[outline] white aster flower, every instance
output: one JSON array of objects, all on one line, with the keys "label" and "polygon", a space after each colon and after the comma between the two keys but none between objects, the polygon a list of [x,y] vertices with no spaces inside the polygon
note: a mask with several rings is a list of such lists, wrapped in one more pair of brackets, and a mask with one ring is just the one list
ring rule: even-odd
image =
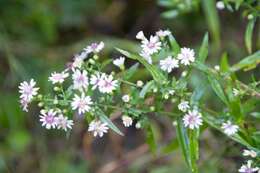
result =
[{"label": "white aster flower", "polygon": [[201,113],[200,113],[196,110],[191,110],[193,111],[188,111],[187,115],[186,113],[183,119],[184,125],[185,127],[189,127],[191,129],[197,128],[198,130],[199,126],[203,125],[202,124],[202,118]]},{"label": "white aster flower", "polygon": [[20,100],[21,107],[22,105],[22,110],[26,112],[28,112],[28,109],[29,101],[23,98]]},{"label": "white aster flower", "polygon": [[235,125],[234,125],[229,121],[225,122],[227,123],[222,123],[222,127],[221,128],[225,131],[223,132],[229,136],[234,135],[236,132],[237,134],[237,132],[239,128],[239,126]]},{"label": "white aster flower", "polygon": [[256,158],[257,154],[254,150],[246,150],[246,148],[243,152],[243,156],[249,156],[253,158]]},{"label": "white aster flower", "polygon": [[117,66],[121,69],[124,67],[125,57],[119,57],[119,58],[114,60],[113,63],[116,67]]},{"label": "white aster flower", "polygon": [[225,8],[225,5],[223,1],[218,1],[216,4],[217,9],[222,10]]},{"label": "white aster flower", "polygon": [[59,73],[53,72],[49,78],[49,81],[53,82],[51,83],[53,84],[60,83],[60,84],[64,82],[65,78],[66,78],[70,75],[68,73],[64,72]]},{"label": "white aster flower", "polygon": [[81,73],[81,71],[77,69],[73,74],[72,76],[73,80],[73,88],[76,89],[80,89],[87,88],[88,86],[88,82],[87,71],[83,70]]},{"label": "white aster flower", "polygon": [[41,114],[40,117],[40,122],[42,122],[42,126],[44,127],[44,125],[46,129],[56,128],[57,123],[56,120],[56,112],[53,110],[51,109],[47,112],[44,110],[41,111],[42,116]]},{"label": "white aster flower", "polygon": [[183,101],[178,105],[178,109],[182,111],[183,112],[185,112],[190,108],[189,103],[188,101]]},{"label": "white aster flower", "polygon": [[158,52],[161,48],[161,43],[158,37],[159,36],[150,36],[150,38],[149,40],[147,39],[142,40],[141,44],[142,43],[141,47],[142,47],[144,52],[149,55],[151,55]]},{"label": "white aster flower", "polygon": [[136,36],[136,39],[143,40],[147,39],[146,38],[144,35],[143,31],[139,31]]},{"label": "white aster flower", "polygon": [[124,115],[123,117],[122,115],[122,120],[125,127],[130,127],[132,125],[133,121],[131,117]]},{"label": "white aster flower", "polygon": [[76,68],[81,68],[81,67],[84,62],[84,60],[87,56],[87,52],[84,51],[82,52],[81,53],[74,56],[74,58],[73,62],[71,66],[72,71],[75,71]]},{"label": "white aster flower", "polygon": [[86,52],[87,53],[91,53],[91,52],[95,53],[99,53],[104,47],[104,42],[99,42],[101,43],[93,43],[88,46],[84,49]]},{"label": "white aster flower", "polygon": [[61,114],[57,117],[56,118],[57,129],[64,129],[62,130],[67,131],[67,129],[72,129],[73,123],[74,125],[73,120],[68,120],[68,117],[66,116],[64,116]]},{"label": "white aster flower", "polygon": [[106,123],[102,123],[102,122],[98,120],[93,120],[95,121],[92,121],[89,125],[88,131],[93,132],[94,137],[98,136],[101,137],[102,137],[104,133],[107,133],[108,129],[107,125]]},{"label": "white aster flower", "polygon": [[100,85],[102,80],[105,78],[106,74],[97,72],[97,73],[91,75],[90,82],[90,83],[92,86],[92,90],[96,89]]},{"label": "white aster flower", "polygon": [[112,93],[113,91],[114,90],[115,90],[118,85],[118,81],[117,80],[113,80],[113,76],[111,75],[107,75],[101,78],[103,79],[99,82],[99,91],[102,93]]},{"label": "white aster flower", "polygon": [[164,71],[168,72],[169,73],[173,70],[171,69],[177,68],[179,67],[178,60],[176,59],[174,59],[170,56],[169,55],[166,59],[162,60],[160,60],[160,68]]},{"label": "white aster flower", "polygon": [[193,49],[187,48],[183,47],[185,48],[181,48],[181,52],[177,55],[177,59],[179,59],[181,64],[185,65],[189,65],[193,62],[195,61],[195,53]]},{"label": "white aster flower", "polygon": [[29,102],[33,99],[33,97],[37,95],[39,88],[37,88],[35,87],[36,83],[33,78],[32,80],[31,78],[30,82],[23,81],[25,82],[20,83],[19,88],[20,98]]},{"label": "white aster flower", "polygon": [[83,94],[82,92],[81,97],[77,95],[75,95],[71,104],[73,110],[74,110],[78,109],[78,113],[81,114],[87,112],[89,112],[91,108],[92,107],[90,107],[93,103],[90,97],[91,96],[85,96],[84,92]]},{"label": "white aster flower", "polygon": [[165,37],[170,35],[172,33],[168,30],[160,30],[156,32],[156,35],[159,37]]},{"label": "white aster flower", "polygon": [[219,65],[215,65],[214,68],[217,72],[218,71],[220,70],[220,66]]},{"label": "white aster flower", "polygon": [[130,96],[126,94],[127,95],[122,96],[122,98],[123,102],[127,102],[126,103],[130,101]]},{"label": "white aster flower", "polygon": [[246,165],[242,165],[240,169],[238,171],[241,173],[253,173],[259,170],[259,168],[257,167],[252,167],[252,160],[248,160]]}]

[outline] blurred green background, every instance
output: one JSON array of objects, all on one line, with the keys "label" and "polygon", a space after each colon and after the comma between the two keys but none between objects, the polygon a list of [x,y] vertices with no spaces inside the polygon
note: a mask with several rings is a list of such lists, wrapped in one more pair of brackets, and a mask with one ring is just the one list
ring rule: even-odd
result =
[{"label": "blurred green background", "polygon": [[[111,132],[103,138],[95,140],[87,133],[87,124],[78,120],[69,137],[64,132],[48,131],[40,126],[38,119],[38,109],[33,105],[29,113],[22,112],[19,106],[19,97],[17,87],[21,81],[35,78],[41,88],[42,92],[47,92],[50,86],[47,79],[52,71],[59,71],[63,69],[68,61],[72,60],[73,55],[79,51],[92,41],[103,40],[106,46],[102,56],[106,58],[116,58],[119,54],[112,48],[115,47],[135,51],[137,47],[135,40],[135,34],[142,29],[148,35],[160,29],[170,29],[181,45],[197,49],[201,43],[204,33],[209,31],[211,38],[210,57],[207,62],[211,65],[218,64],[223,52],[227,52],[231,64],[238,61],[247,54],[244,44],[244,36],[247,20],[239,11],[231,13],[226,10],[216,11],[214,0],[209,0],[204,3],[194,3],[191,9],[177,15],[165,12],[165,8],[161,1],[145,0],[20,0],[0,0],[0,147],[0,172],[33,173],[86,173],[127,172],[136,173],[140,172],[163,173],[178,173],[189,172],[179,150],[173,152],[161,151],[158,155],[154,155],[149,152],[142,132],[133,128],[125,129],[121,127],[120,120],[116,120],[118,126],[125,130],[126,136],[122,138]],[[240,146],[222,136],[218,132],[206,130],[201,136],[201,160],[199,164],[203,173],[225,173],[236,172],[242,160]],[[155,130],[161,146],[169,142],[176,146],[176,141],[172,141],[174,134],[172,124],[163,120],[157,124]],[[192,84],[200,83],[204,79],[194,78]],[[254,37],[254,45],[260,45],[258,38]],[[241,75],[241,80],[248,81],[247,75]],[[259,25],[254,34],[259,37]],[[219,101],[213,100],[213,104],[217,107]],[[260,47],[254,46],[253,51]]]}]

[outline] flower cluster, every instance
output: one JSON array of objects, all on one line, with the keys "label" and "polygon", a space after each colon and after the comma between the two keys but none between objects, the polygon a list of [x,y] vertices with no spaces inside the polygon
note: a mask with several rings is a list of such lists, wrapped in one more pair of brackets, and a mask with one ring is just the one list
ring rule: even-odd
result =
[{"label": "flower cluster", "polygon": [[260,169],[258,166],[257,168],[256,162],[257,162],[256,160],[254,164],[254,160],[251,159],[256,159],[257,157],[257,153],[253,150],[246,150],[246,148],[243,152],[243,156],[250,157],[252,158],[249,160],[247,160],[246,164],[244,164],[239,168],[238,172],[243,173],[254,173],[258,171],[260,171]]}]

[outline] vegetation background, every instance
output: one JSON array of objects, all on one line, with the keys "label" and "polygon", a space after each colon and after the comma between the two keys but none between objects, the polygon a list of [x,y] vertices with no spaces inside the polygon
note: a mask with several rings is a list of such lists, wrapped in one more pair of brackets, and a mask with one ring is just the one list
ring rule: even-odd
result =
[{"label": "vegetation background", "polygon": [[[205,32],[210,31],[210,53],[207,62],[213,66],[220,63],[220,57],[226,52],[229,57],[230,65],[248,55],[244,42],[244,35],[248,20],[240,11],[230,12],[226,10],[217,11],[214,0],[202,1],[196,0],[190,7],[177,13],[172,11],[167,11],[164,1],[146,0],[60,0],[0,0],[0,150],[0,172],[15,173],[75,173],[96,172],[100,173],[117,172],[143,173],[147,172],[156,173],[180,173],[189,172],[174,138],[175,134],[171,123],[162,118],[158,119],[154,130],[160,146],[156,155],[152,154],[145,142],[145,136],[141,130],[137,130],[133,127],[126,129],[122,127],[120,119],[114,120],[127,136],[123,137],[111,132],[102,139],[93,139],[87,131],[86,123],[78,120],[71,134],[66,136],[64,132],[48,131],[42,127],[38,121],[38,111],[36,107],[31,109],[29,113],[22,112],[19,106],[19,97],[17,87],[20,81],[35,78],[42,90],[47,92],[50,85],[46,81],[51,72],[63,68],[68,61],[72,60],[73,55],[93,41],[103,40],[105,44],[105,50],[102,56],[108,59],[120,56],[113,48],[117,47],[134,51],[138,48],[134,38],[138,31],[142,30],[148,35],[160,29],[170,29],[180,44],[189,47],[198,48]],[[213,130],[205,130],[201,138],[201,157],[199,165],[202,173],[235,173],[243,161],[241,152],[243,148],[239,145],[229,140],[223,135]],[[260,76],[258,68],[252,71],[239,74],[239,79],[245,82],[251,81],[251,75]],[[260,49],[259,25],[256,25],[253,41],[253,52]],[[194,74],[191,84],[195,85],[204,81]],[[221,103],[216,99],[211,99],[210,105],[217,109]],[[216,97],[207,85],[208,89],[207,98]],[[171,143],[171,148],[162,147],[167,143]],[[145,80],[146,76],[141,75],[136,77]]]}]

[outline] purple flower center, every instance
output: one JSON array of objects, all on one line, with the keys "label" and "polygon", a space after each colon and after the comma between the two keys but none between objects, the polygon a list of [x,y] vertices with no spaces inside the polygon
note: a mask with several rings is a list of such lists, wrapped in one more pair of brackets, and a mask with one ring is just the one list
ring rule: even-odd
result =
[{"label": "purple flower center", "polygon": [[96,43],[92,43],[91,46],[91,48],[95,50],[98,46],[98,44]]},{"label": "purple flower center", "polygon": [[45,118],[46,123],[51,124],[54,122],[54,116],[52,115],[47,115]]},{"label": "purple flower center", "polygon": [[151,42],[149,42],[147,46],[149,46],[147,47],[151,49],[155,47],[155,43]]}]

